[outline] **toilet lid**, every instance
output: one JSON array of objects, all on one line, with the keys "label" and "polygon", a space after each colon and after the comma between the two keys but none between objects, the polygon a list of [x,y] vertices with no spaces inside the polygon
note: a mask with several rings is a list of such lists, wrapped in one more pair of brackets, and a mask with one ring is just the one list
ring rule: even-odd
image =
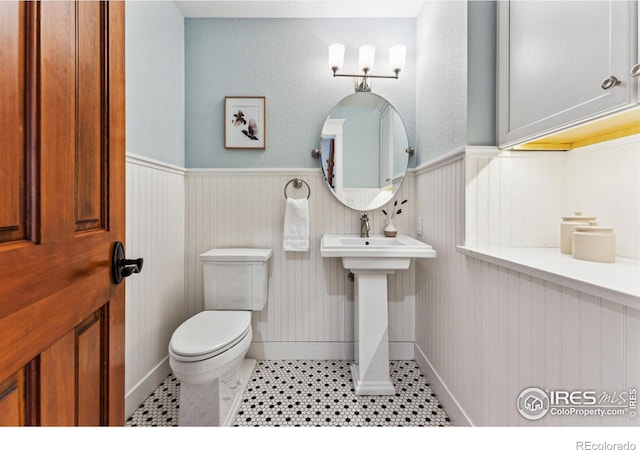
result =
[{"label": "toilet lid", "polygon": [[211,357],[221,353],[234,345],[246,335],[251,326],[251,311],[204,311],[187,320],[175,330],[170,342],[171,351],[178,355],[187,357],[204,356]]},{"label": "toilet lid", "polygon": [[271,249],[251,248],[215,248],[205,252],[200,255],[200,260],[204,262],[263,262],[268,261],[271,257],[273,252]]}]

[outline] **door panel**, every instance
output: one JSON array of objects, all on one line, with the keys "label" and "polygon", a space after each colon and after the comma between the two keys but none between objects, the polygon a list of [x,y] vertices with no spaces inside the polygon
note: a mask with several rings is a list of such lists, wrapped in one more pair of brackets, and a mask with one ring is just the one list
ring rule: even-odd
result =
[{"label": "door panel", "polygon": [[105,47],[103,16],[103,9],[99,3],[91,2],[79,2],[75,5],[78,18],[77,33],[78,62],[77,103],[78,114],[76,156],[76,231],[102,228],[104,223],[103,208],[105,202],[104,181],[107,177],[105,156],[103,146],[107,142],[102,135],[107,131],[104,122],[105,96],[103,74]]},{"label": "door panel", "polygon": [[0,16],[0,58],[4,66],[0,73],[0,128],[3,138],[2,151],[0,151],[0,199],[8,205],[0,209],[0,243],[20,240],[26,237],[25,225],[26,201],[25,197],[26,179],[25,102],[26,98],[25,85],[26,8],[23,3],[2,4],[3,12]]},{"label": "door panel", "polygon": [[71,26],[60,27],[60,24],[73,24],[75,20],[75,9],[72,2],[45,2],[39,4],[39,44],[39,63],[40,75],[38,89],[39,102],[36,106],[39,110],[39,123],[35,124],[35,133],[39,135],[39,176],[38,197],[35,207],[39,214],[39,235],[36,239],[36,243],[53,243],[74,237],[75,228],[69,225],[74,223],[74,172],[76,108],[75,109],[76,74],[75,27]]},{"label": "door panel", "polygon": [[0,423],[7,426],[19,426],[24,425],[24,404],[23,400],[24,396],[24,372],[21,370],[0,384]]},{"label": "door panel", "polygon": [[106,373],[101,363],[105,349],[103,345],[104,339],[103,334],[104,330],[103,311],[101,310],[92,314],[78,326],[53,344],[53,345],[39,355],[40,377],[39,383],[40,391],[40,426],[96,426],[104,423],[104,409],[101,402],[102,391]]},{"label": "door panel", "polygon": [[[122,425],[124,420],[124,285],[113,285],[110,272],[113,243],[124,240],[124,7],[123,2],[0,2],[0,82],[11,89],[2,90],[1,117],[0,134],[0,169],[0,315],[0,386],[13,377],[22,377],[24,395],[18,396],[23,425]],[[0,415],[0,424],[9,424],[11,420]]]},{"label": "door panel", "polygon": [[74,352],[75,344],[75,331],[70,331],[50,347],[40,354],[39,360],[40,374],[39,386],[40,390],[40,425],[47,426],[71,426],[75,424],[75,408],[74,403],[67,400],[75,398],[75,356]]},{"label": "door panel", "polygon": [[103,377],[101,361],[103,356],[101,311],[90,316],[76,331],[77,366],[78,384],[77,388],[78,402],[78,426],[95,426],[103,423],[102,419],[101,396]]}]

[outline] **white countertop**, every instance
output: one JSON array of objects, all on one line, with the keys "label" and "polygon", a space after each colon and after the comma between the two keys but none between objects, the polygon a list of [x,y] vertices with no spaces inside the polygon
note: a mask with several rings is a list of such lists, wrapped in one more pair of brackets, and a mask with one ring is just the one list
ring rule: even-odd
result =
[{"label": "white countertop", "polygon": [[511,269],[564,286],[592,294],[640,310],[640,260],[617,257],[615,263],[602,263],[579,260],[573,258],[569,255],[562,254],[558,248],[509,247],[457,246],[459,251],[469,256]]}]

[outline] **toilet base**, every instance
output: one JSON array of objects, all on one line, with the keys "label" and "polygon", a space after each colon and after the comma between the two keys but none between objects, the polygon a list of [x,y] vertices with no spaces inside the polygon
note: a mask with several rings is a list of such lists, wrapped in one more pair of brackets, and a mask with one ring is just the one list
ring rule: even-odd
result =
[{"label": "toilet base", "polygon": [[186,383],[181,381],[180,388],[179,426],[232,426],[242,403],[243,395],[256,364],[256,359],[243,359],[237,366],[232,368],[221,377],[199,384]]},{"label": "toilet base", "polygon": [[246,389],[252,374],[256,365],[256,359],[244,359],[239,370],[238,377],[237,393],[228,406],[222,426],[229,427],[234,425],[237,414],[241,406],[244,393]]}]

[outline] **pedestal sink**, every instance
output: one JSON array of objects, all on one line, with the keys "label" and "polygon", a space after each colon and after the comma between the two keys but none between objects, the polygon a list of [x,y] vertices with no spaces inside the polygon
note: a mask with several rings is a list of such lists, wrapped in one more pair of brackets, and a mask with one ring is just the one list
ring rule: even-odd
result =
[{"label": "pedestal sink", "polygon": [[430,245],[404,235],[394,237],[376,236],[365,238],[354,235],[323,235],[321,241],[321,257],[341,257],[343,267],[350,270],[355,275],[355,363],[351,368],[356,394],[363,395],[395,395],[395,389],[391,381],[389,373],[387,275],[399,270],[408,269],[413,258],[434,258],[437,254]]}]

